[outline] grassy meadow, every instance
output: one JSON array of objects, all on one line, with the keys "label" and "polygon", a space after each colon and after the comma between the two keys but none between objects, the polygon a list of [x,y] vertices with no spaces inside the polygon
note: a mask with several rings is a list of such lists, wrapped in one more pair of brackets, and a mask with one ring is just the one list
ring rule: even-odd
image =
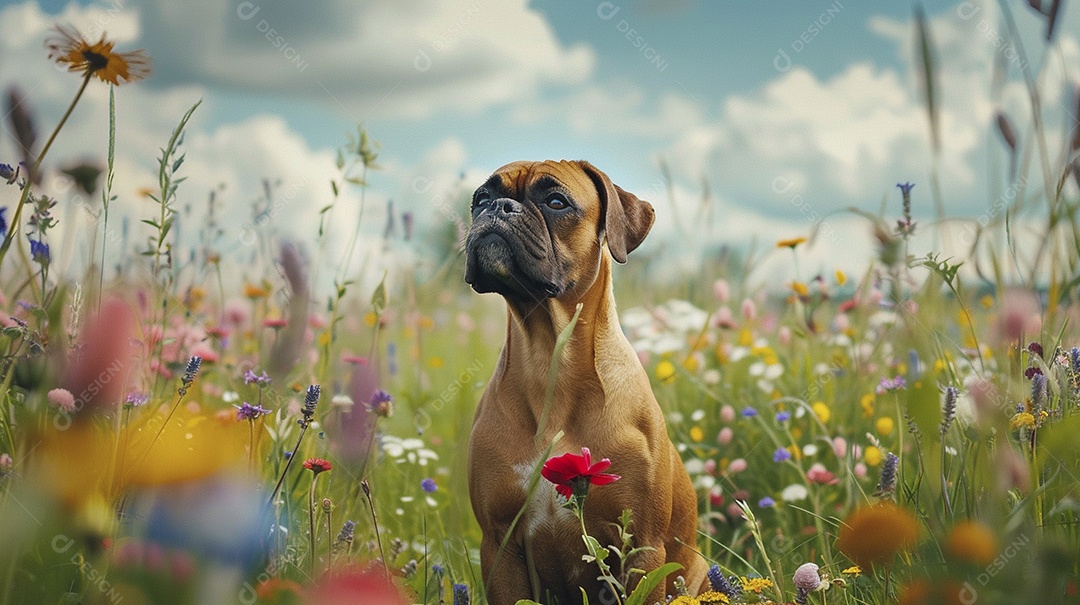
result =
[{"label": "grassy meadow", "polygon": [[[505,332],[505,309],[497,297],[475,295],[464,283],[459,224],[395,242],[428,250],[437,268],[422,276],[405,272],[370,289],[344,274],[327,290],[316,272],[328,253],[322,233],[291,233],[285,242],[260,233],[257,261],[240,267],[211,219],[194,245],[173,239],[179,208],[205,199],[205,192],[185,190],[183,140],[193,101],[162,148],[158,184],[146,193],[139,233],[118,258],[108,258],[109,205],[126,202],[112,190],[112,140],[100,142],[107,169],[78,185],[101,204],[89,258],[63,276],[50,271],[64,247],[50,235],[67,200],[36,191],[35,173],[55,170],[46,157],[60,125],[38,125],[52,134],[25,163],[0,159],[0,207],[5,207],[0,268],[0,603],[486,603],[479,564],[480,533],[469,506],[466,451],[473,409],[494,366]],[[1053,139],[1037,127],[1021,129],[1041,144],[1019,143],[1005,121],[1002,143],[1021,167],[1017,194],[983,221],[960,220],[980,264],[909,246],[915,232],[934,232],[949,221],[912,218],[911,204],[930,207],[934,183],[900,184],[880,215],[861,211],[879,246],[858,274],[830,271],[783,281],[745,277],[759,257],[719,252],[677,283],[657,281],[665,259],[636,253],[614,275],[622,325],[639,355],[699,496],[699,550],[721,577],[705,596],[673,595],[672,603],[966,604],[1080,603],[1080,201],[1072,197],[1080,138]],[[139,78],[139,57],[88,44],[72,32],[49,50],[84,86],[124,85]],[[357,210],[335,206],[338,190],[363,188],[378,160],[375,142],[362,130],[340,153],[340,179],[326,187],[324,221],[347,221]],[[768,244],[767,254],[786,255],[794,267],[816,233],[809,223],[806,236]],[[1019,249],[1012,232],[1018,217],[1039,227],[1039,250]],[[124,129],[123,116],[81,115],[76,95],[70,120],[103,120]],[[611,576],[621,584],[642,574],[615,568]],[[641,603],[624,591],[609,602]],[[928,127],[936,130],[931,93]]]}]

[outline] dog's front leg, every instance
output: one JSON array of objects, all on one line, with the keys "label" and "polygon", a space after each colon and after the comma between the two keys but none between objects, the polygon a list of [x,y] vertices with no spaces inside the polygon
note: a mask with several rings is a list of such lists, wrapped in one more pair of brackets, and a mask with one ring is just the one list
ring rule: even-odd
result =
[{"label": "dog's front leg", "polygon": [[500,544],[494,537],[485,533],[481,546],[481,558],[482,576],[489,579],[487,590],[487,600],[492,605],[513,605],[519,600],[533,598],[526,555],[522,546],[515,544],[512,538],[500,554],[499,552]]}]

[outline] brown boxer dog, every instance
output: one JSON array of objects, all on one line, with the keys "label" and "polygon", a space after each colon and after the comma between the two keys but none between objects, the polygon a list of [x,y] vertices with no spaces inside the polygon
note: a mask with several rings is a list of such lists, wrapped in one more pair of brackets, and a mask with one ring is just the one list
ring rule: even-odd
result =
[{"label": "brown boxer dog", "polygon": [[[652,547],[629,563],[648,572],[671,560],[685,568],[669,577],[646,602],[664,601],[677,575],[683,575],[692,591],[707,586],[705,562],[694,550],[698,500],[682,461],[669,439],[665,421],[640,361],[620,328],[611,283],[612,260],[621,264],[643,240],[654,222],[653,206],[614,185],[607,175],[585,161],[514,162],[497,170],[472,196],[472,224],[466,238],[466,280],[478,293],[495,292],[505,297],[509,313],[506,342],[496,368],[476,410],[469,448],[469,479],[472,508],[482,530],[481,566],[490,604],[512,605],[519,599],[533,598],[548,604],[582,603],[581,586],[594,604],[616,602],[599,580],[597,565],[581,560],[586,551],[577,518],[559,502],[553,484],[541,480],[521,519],[513,521],[526,503],[530,478],[556,433],[565,432],[550,455],[590,448],[594,459],[611,458],[610,472],[622,476],[615,484],[591,488],[584,507],[587,531],[603,545],[621,545],[614,526],[623,509],[632,509],[634,545]],[[558,335],[570,324],[578,303],[583,309],[560,359],[551,403],[544,413],[548,372]],[[501,555],[500,545],[514,526]]]}]

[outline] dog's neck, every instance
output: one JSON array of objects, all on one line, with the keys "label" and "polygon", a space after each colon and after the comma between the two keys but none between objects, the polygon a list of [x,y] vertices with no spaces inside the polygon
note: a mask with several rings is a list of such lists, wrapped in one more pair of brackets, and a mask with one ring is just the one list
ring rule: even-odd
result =
[{"label": "dog's neck", "polygon": [[[604,409],[588,410],[581,407],[585,401],[605,402],[617,385],[612,383],[627,375],[627,365],[644,375],[634,353],[620,328],[611,286],[611,257],[604,252],[595,282],[577,299],[547,299],[529,304],[509,303],[509,318],[506,344],[495,377],[512,378],[507,384],[518,385],[517,392],[502,394],[499,399],[511,405],[528,407],[537,428],[541,424],[545,409],[549,370],[558,337],[573,320],[577,304],[583,305],[580,314],[559,361],[553,395],[541,441],[546,442],[548,437],[582,419],[605,414]],[[582,339],[581,334],[591,334],[592,338]],[[510,364],[508,360],[519,360],[517,365]]]}]

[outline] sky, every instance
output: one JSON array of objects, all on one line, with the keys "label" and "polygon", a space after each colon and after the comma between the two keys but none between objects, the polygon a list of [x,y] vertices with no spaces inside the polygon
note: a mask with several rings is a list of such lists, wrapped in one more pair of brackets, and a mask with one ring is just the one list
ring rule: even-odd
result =
[{"label": "sky", "polygon": [[[105,33],[121,51],[144,47],[155,65],[150,79],[117,88],[117,215],[140,218],[148,207],[137,191],[156,182],[155,158],[185,110],[201,99],[186,136],[181,203],[192,208],[190,238],[212,190],[226,219],[225,248],[243,254],[255,221],[250,209],[266,178],[278,183],[268,228],[277,236],[314,246],[319,209],[329,202],[337,150],[361,124],[379,145],[379,169],[368,174],[360,250],[374,250],[391,199],[396,213],[412,211],[422,231],[468,215],[463,196],[504,163],[524,159],[587,159],[657,208],[657,225],[641,250],[666,253],[687,271],[700,265],[702,252],[725,246],[762,253],[758,279],[790,276],[790,257],[773,250],[775,240],[817,233],[802,262],[802,271],[860,270],[874,250],[867,222],[847,208],[898,218],[901,182],[914,182],[913,203],[921,245],[954,255],[970,240],[970,223],[998,219],[998,206],[1020,184],[1043,184],[1038,158],[1013,176],[996,124],[999,111],[1010,119],[1027,154],[1039,155],[1024,73],[1037,74],[1048,154],[1060,162],[1076,118],[1080,63],[1080,10],[1066,2],[1051,47],[1042,42],[1047,20],[1023,2],[1006,2],[1019,37],[1012,36],[998,1],[922,2],[935,51],[940,110],[941,151],[933,152],[920,76],[912,3],[845,0],[538,2],[479,0],[366,1],[106,0],[67,3],[45,0],[0,4],[0,88],[18,87],[20,101],[33,110],[39,132],[49,133],[74,94],[80,80],[50,65],[41,42],[56,23],[70,23],[92,38]],[[48,158],[56,166],[84,159],[103,161],[107,146],[108,87],[94,82]],[[355,224],[359,190],[345,190],[327,237],[331,250],[343,250]],[[15,148],[6,132],[0,139],[0,162],[13,163]],[[934,175],[946,215],[965,220],[936,223]],[[74,211],[66,226],[74,231],[91,223],[89,213]],[[77,256],[88,244],[73,235],[67,249]],[[43,186],[70,192],[57,177]]]}]

